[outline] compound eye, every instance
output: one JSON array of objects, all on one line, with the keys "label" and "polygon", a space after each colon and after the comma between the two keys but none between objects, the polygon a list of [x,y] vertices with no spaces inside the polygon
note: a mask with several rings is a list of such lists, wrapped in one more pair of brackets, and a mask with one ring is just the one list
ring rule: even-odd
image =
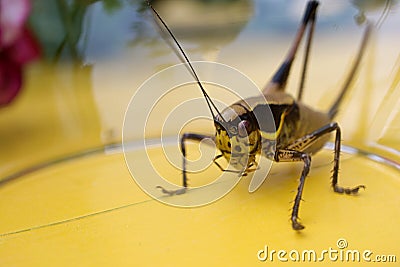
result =
[{"label": "compound eye", "polygon": [[238,133],[240,137],[244,137],[248,136],[248,130],[250,125],[249,121],[245,120],[243,120],[239,122],[238,127]]}]

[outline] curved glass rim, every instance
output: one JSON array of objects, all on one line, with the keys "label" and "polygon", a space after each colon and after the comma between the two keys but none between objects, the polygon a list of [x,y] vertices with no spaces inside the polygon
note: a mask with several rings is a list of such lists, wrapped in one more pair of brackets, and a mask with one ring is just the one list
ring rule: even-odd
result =
[{"label": "curved glass rim", "polygon": [[[44,169],[48,167],[58,165],[58,164],[71,161],[85,157],[103,153],[106,154],[114,154],[123,153],[123,148],[129,151],[133,151],[144,148],[143,141],[132,141],[122,145],[122,143],[118,143],[106,145],[85,150],[52,160],[30,166],[6,176],[0,179],[0,186],[3,186],[8,183],[23,177],[23,176],[31,174]],[[364,157],[370,160],[387,166],[400,171],[400,163],[387,157],[348,145],[341,145],[341,152],[352,155],[356,155]],[[155,148],[161,146],[161,141],[158,137],[154,139],[148,139],[146,143],[146,148]],[[163,145],[175,145],[176,141],[174,137],[163,139]],[[324,149],[333,151],[334,146],[334,142],[327,142],[323,148]]]}]

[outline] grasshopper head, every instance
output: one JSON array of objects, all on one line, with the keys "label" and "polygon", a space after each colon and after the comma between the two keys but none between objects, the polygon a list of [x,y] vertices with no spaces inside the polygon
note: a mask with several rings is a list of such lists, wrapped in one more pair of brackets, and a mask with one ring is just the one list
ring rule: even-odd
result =
[{"label": "grasshopper head", "polygon": [[247,169],[255,163],[255,157],[259,149],[260,136],[257,123],[245,107],[241,106],[236,106],[234,105],[220,113],[226,120],[222,120],[218,114],[215,118],[214,123],[216,131],[215,136],[215,142],[217,147],[229,163],[236,169],[245,171]]}]

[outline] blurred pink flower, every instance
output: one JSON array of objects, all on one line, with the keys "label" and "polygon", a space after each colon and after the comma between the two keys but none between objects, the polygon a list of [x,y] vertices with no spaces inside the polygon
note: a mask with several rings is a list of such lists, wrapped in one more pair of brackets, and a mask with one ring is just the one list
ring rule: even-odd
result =
[{"label": "blurred pink flower", "polygon": [[30,0],[0,0],[0,107],[9,103],[13,100],[20,90],[22,85],[23,67],[26,63],[38,57],[39,55],[39,46],[26,26],[26,22],[28,18],[31,7]]}]

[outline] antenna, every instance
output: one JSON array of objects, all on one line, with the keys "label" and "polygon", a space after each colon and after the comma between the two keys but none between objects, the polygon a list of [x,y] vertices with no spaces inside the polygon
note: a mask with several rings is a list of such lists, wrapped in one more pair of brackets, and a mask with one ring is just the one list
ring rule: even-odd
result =
[{"label": "antenna", "polygon": [[212,109],[213,108],[215,109],[217,113],[224,122],[226,122],[217,108],[205,90],[189,59],[181,46],[174,35],[165,22],[151,4],[149,0],[146,0],[147,4],[151,9],[168,33],[170,37],[171,37],[181,53],[184,59],[184,61],[181,57],[176,50],[174,50],[177,55],[183,62],[189,66],[189,70],[196,81],[204,96],[207,103],[209,109],[214,120],[215,116],[215,115]]}]

